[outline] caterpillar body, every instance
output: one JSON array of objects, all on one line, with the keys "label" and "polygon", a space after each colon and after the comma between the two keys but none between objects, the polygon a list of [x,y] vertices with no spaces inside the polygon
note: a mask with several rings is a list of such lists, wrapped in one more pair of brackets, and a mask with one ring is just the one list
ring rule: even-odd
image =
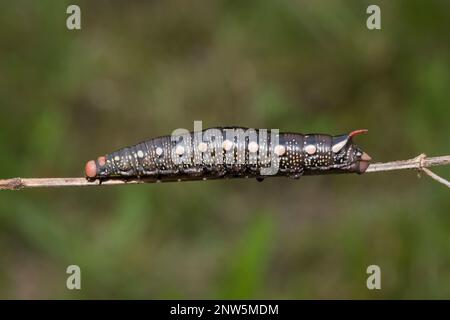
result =
[{"label": "caterpillar body", "polygon": [[221,128],[213,128],[197,132],[186,132],[153,138],[108,154],[87,162],[85,169],[87,179],[142,178],[153,178],[161,181],[188,180],[251,177],[261,180],[268,176],[285,176],[297,179],[303,175],[355,172],[360,174],[365,172],[371,160],[370,156],[353,143],[352,138],[368,131],[363,129],[340,135],[287,133],[279,133],[278,130],[252,129],[240,127],[225,127]]}]

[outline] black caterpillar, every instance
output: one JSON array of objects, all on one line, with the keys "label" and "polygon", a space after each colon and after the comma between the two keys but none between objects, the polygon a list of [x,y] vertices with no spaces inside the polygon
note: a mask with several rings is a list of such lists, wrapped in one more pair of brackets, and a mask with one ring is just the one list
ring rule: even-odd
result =
[{"label": "black caterpillar", "polygon": [[367,130],[357,130],[347,134],[334,136],[323,134],[278,133],[278,130],[250,129],[238,127],[227,127],[225,128],[213,128],[197,132],[184,132],[168,136],[157,137],[117,151],[87,162],[85,169],[87,179],[136,178],[152,178],[163,181],[208,179],[246,177],[253,177],[261,180],[266,176],[283,176],[298,178],[303,175],[351,172],[364,173],[370,163],[371,157],[352,142],[352,137],[367,132]]}]

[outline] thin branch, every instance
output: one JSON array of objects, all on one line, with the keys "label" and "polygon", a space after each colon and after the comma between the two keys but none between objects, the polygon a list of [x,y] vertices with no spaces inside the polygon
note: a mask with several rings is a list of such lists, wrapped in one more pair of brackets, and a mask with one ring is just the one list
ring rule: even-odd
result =
[{"label": "thin branch", "polygon": [[366,171],[368,173],[388,171],[396,170],[411,169],[415,169],[426,174],[433,179],[449,187],[450,187],[450,182],[434,173],[431,170],[427,169],[428,167],[446,165],[450,164],[450,156],[431,157],[427,158],[425,154],[421,154],[415,158],[407,160],[403,160],[384,163],[375,163],[370,165]]},{"label": "thin branch", "polygon": [[450,164],[450,155],[437,157],[427,157],[424,153],[412,159],[388,162],[384,163],[374,163],[369,166],[366,172],[375,172],[396,170],[411,169],[415,169],[420,170],[427,167],[447,165]]},{"label": "thin branch", "polygon": [[450,182],[445,179],[434,173],[430,170],[426,168],[422,168],[423,173],[424,172],[433,179],[445,185],[450,188]]},{"label": "thin branch", "polygon": [[[162,181],[155,178],[145,178],[128,180],[124,179],[112,179],[101,182],[99,180],[89,181],[82,176],[81,178],[24,178],[0,179],[0,190],[18,190],[27,188],[50,187],[71,187],[100,186],[128,184],[154,183]],[[414,169],[423,172],[432,178],[450,188],[450,183],[443,178],[437,175],[427,168],[434,166],[441,166],[450,164],[450,155],[437,157],[427,157],[424,153],[413,159],[381,163],[375,163],[370,165],[366,172],[371,173],[399,170]],[[201,177],[193,177],[186,176],[175,179],[167,179],[163,182],[176,181],[186,181],[201,180]]]}]

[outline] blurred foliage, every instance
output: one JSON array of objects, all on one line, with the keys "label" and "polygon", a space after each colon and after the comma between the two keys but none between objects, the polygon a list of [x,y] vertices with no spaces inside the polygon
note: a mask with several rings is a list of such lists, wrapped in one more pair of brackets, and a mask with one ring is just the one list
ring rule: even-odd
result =
[{"label": "blurred foliage", "polygon": [[[86,160],[148,137],[170,133],[174,128],[192,128],[194,120],[203,120],[204,126],[235,125],[280,129],[286,131],[340,133],[367,127],[371,133],[357,140],[377,162],[408,158],[418,154],[441,155],[449,153],[448,124],[450,113],[450,41],[450,2],[442,0],[426,1],[235,1],[93,1],[19,0],[2,2],[0,10],[0,177],[81,176]],[[0,192],[0,298],[420,298],[450,298],[450,200],[446,188],[428,178],[419,179],[413,172],[393,172],[384,174],[306,177],[296,181],[288,180],[195,182],[137,186]],[[82,11],[82,30],[69,32],[65,26],[67,4],[79,3]],[[382,7],[382,31],[369,31],[366,27],[366,6],[376,3]],[[366,287],[366,267],[374,263],[382,268],[382,291],[369,291]],[[66,290],[67,265],[78,264],[82,271],[82,291]],[[449,168],[438,168],[437,172],[449,177]]]}]

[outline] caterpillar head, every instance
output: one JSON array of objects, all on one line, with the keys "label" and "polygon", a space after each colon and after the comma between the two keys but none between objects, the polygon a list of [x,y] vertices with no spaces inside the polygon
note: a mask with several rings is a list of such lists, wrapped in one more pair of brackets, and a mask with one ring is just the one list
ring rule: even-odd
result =
[{"label": "caterpillar head", "polygon": [[96,160],[91,160],[86,163],[85,168],[85,174],[88,179],[92,179],[102,175],[102,172],[104,175],[104,171],[106,163],[106,158],[105,156],[101,156],[95,161]]},{"label": "caterpillar head", "polygon": [[353,143],[352,138],[357,135],[364,134],[369,130],[363,129],[353,131],[348,134],[336,136],[333,136],[332,141],[332,147],[333,161],[336,167],[342,170],[353,172],[361,174],[365,172],[370,164],[371,158],[367,153],[363,151],[360,147]]}]

